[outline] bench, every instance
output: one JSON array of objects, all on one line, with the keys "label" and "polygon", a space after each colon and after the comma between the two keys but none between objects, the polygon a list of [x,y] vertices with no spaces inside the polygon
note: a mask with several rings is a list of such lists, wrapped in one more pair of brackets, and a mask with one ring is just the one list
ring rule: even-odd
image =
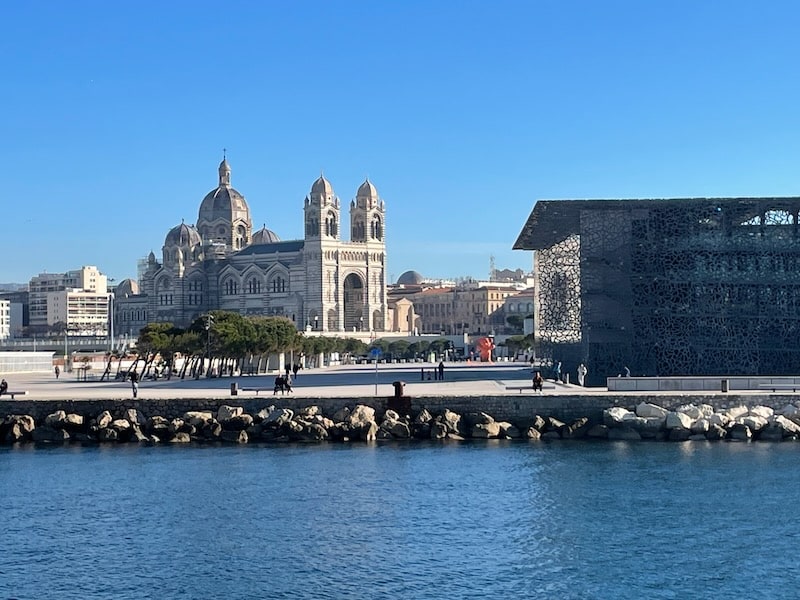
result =
[{"label": "bench", "polygon": [[241,388],[237,388],[237,392],[254,392],[257,397],[261,391],[273,390],[272,389],[274,388],[261,388],[243,387],[239,387]]},{"label": "bench", "polygon": [[791,389],[795,393],[800,387],[800,383],[762,383],[758,385],[760,389],[771,389],[773,393],[779,390],[787,390]]},{"label": "bench", "polygon": [[24,396],[28,394],[28,392],[26,391],[17,391],[7,390],[1,395],[4,396],[10,396],[12,400],[14,400],[16,395]]},{"label": "bench", "polygon": [[[533,387],[532,383],[527,385],[519,386],[505,386],[506,391],[513,390],[517,390],[521,394],[523,390],[528,390],[533,391]],[[545,383],[542,385],[542,389],[556,389],[555,384],[549,383],[551,384]]]}]

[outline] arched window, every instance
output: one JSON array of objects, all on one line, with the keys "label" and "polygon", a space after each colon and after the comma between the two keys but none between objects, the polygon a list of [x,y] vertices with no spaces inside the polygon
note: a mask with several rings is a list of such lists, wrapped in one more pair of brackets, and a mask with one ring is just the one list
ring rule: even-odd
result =
[{"label": "arched window", "polygon": [[255,277],[249,279],[247,286],[247,294],[261,294],[261,280]]},{"label": "arched window", "polygon": [[336,216],[333,212],[329,212],[326,221],[326,226],[325,231],[327,236],[332,237],[336,237],[338,233],[338,228]]},{"label": "arched window", "polygon": [[270,290],[274,293],[283,293],[288,291],[287,281],[281,276],[279,275],[274,277],[271,281],[270,286]]},{"label": "arched window", "polygon": [[238,295],[238,286],[236,281],[232,279],[229,279],[225,282],[224,287],[225,295]]},{"label": "arched window", "polygon": [[383,235],[382,228],[382,223],[380,217],[376,215],[373,218],[371,225],[371,235],[372,239],[381,240]]}]

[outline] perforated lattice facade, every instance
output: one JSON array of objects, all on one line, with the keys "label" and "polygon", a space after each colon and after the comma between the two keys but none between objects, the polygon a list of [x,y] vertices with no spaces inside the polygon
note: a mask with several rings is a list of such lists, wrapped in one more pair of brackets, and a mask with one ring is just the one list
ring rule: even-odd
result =
[{"label": "perforated lattice facade", "polygon": [[572,372],[579,361],[588,364],[590,381],[597,383],[629,367],[633,375],[800,374],[800,232],[799,228],[800,198],[733,198],[721,199],[538,201],[514,248],[535,250],[534,267],[537,279],[536,334],[541,348]]}]

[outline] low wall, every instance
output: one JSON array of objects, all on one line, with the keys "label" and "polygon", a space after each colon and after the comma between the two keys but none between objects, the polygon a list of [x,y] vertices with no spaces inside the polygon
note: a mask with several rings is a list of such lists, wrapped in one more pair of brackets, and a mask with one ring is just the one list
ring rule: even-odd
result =
[{"label": "low wall", "polygon": [[[614,406],[619,406],[632,410],[641,402],[649,402],[671,410],[683,404],[710,404],[717,411],[743,405],[747,406],[764,405],[777,410],[800,399],[797,394],[735,395],[674,395],[622,394],[531,395],[509,396],[452,397],[444,396],[409,397],[412,415],[426,407],[432,414],[441,414],[446,408],[461,414],[473,412],[485,412],[499,421],[508,421],[520,426],[528,426],[535,415],[553,416],[567,423],[584,416],[595,422],[601,422],[604,409]],[[182,416],[187,411],[206,410],[216,412],[221,405],[242,406],[245,412],[252,414],[270,405],[296,410],[313,405],[319,406],[324,414],[331,415],[344,406],[353,407],[358,404],[370,406],[382,413],[392,399],[378,397],[350,398],[297,398],[286,396],[268,396],[256,398],[241,397],[225,399],[137,399],[113,400],[0,400],[0,419],[12,414],[32,415],[37,421],[59,410],[94,417],[107,409],[113,416],[134,407],[146,416],[160,415],[168,419]]]},{"label": "low wall", "polygon": [[772,383],[795,385],[800,389],[800,377],[784,376],[767,377],[763,376],[706,376],[702,377],[613,377],[607,378],[606,385],[609,392],[637,392],[660,391],[664,392],[675,391],[691,392],[706,391],[711,392],[757,390]]}]

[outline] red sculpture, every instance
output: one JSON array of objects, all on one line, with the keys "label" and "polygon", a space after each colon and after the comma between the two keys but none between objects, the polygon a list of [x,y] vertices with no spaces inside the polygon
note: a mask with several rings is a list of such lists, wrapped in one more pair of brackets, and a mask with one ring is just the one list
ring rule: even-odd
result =
[{"label": "red sculpture", "polygon": [[481,337],[476,342],[476,349],[479,354],[481,362],[492,362],[492,351],[495,347],[495,345],[492,338],[486,337]]}]

